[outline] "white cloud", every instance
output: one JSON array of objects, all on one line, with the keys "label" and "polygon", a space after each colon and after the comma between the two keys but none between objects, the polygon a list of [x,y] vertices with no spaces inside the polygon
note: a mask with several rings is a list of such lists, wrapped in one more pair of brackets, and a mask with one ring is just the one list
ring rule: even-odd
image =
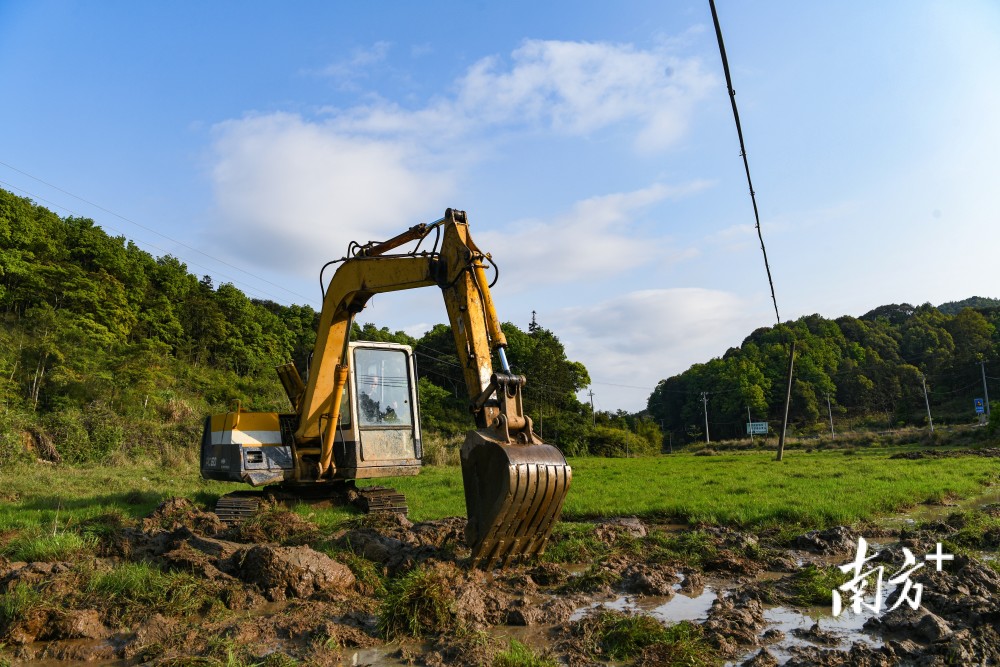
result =
[{"label": "white cloud", "polygon": [[343,256],[350,240],[362,241],[388,237],[437,213],[441,202],[451,196],[452,175],[417,165],[420,151],[402,142],[362,139],[342,135],[322,124],[308,122],[293,114],[272,114],[223,123],[217,126],[212,177],[218,214],[223,223],[211,244],[245,260],[276,267],[293,268],[312,277],[325,261]]},{"label": "white cloud", "polygon": [[715,78],[705,71],[697,59],[680,59],[655,50],[639,50],[630,45],[599,43],[529,40],[512,53],[513,67],[504,72],[498,58],[485,58],[473,65],[460,84],[458,107],[468,114],[474,113],[492,123],[541,123],[559,132],[576,135],[590,133],[613,124],[625,122],[638,124],[635,146],[644,150],[659,150],[671,145],[683,134],[695,105],[713,85]]},{"label": "white cloud", "polygon": [[[663,148],[682,134],[695,105],[712,81],[697,60],[672,57],[664,52],[604,43],[528,41],[512,53],[512,65],[505,69],[498,58],[484,58],[468,69],[451,98],[439,98],[413,111],[383,100],[342,110],[328,109],[320,120],[287,113],[255,115],[216,125],[212,175],[218,223],[212,243],[235,258],[278,268],[291,264],[308,274],[328,259],[341,256],[350,240],[365,241],[398,232],[415,222],[436,217],[452,193],[459,191],[458,177],[485,153],[474,148],[485,141],[497,124],[526,128],[542,123],[562,133],[582,134],[620,123],[631,128],[644,148]],[[632,213],[682,191],[661,184],[630,193],[594,197],[578,204],[573,212],[554,221],[522,221],[512,238],[500,238],[497,247],[517,248],[506,255],[532,260],[544,256],[556,280],[573,280],[584,271],[606,276],[625,255],[633,265],[670,253],[660,243],[633,235]],[[332,77],[384,59],[390,46],[381,42],[326,70]]]},{"label": "white cloud", "polygon": [[760,304],[741,297],[734,293],[697,288],[673,288],[635,291],[598,304],[567,308],[546,314],[546,326],[557,332],[567,349],[567,357],[585,364],[594,383],[595,394],[602,394],[602,405],[635,411],[643,409],[647,398],[660,380],[684,371],[690,366],[722,355],[729,347],[738,346],[751,331],[762,325]]},{"label": "white cloud", "polygon": [[478,242],[495,257],[501,258],[504,272],[504,289],[513,292],[552,284],[590,282],[631,270],[654,261],[676,261],[687,256],[689,251],[671,247],[669,237],[637,234],[638,223],[644,210],[666,199],[686,196],[705,188],[705,183],[695,182],[681,186],[654,185],[631,192],[597,196],[576,203],[570,212],[550,220],[530,219],[518,221],[505,226],[503,230],[487,230],[477,234]]},{"label": "white cloud", "polygon": [[337,114],[336,123],[342,131],[382,134],[400,133],[442,139],[442,132],[447,138],[496,126],[529,127],[541,126],[566,135],[586,135],[613,125],[624,124],[633,129],[636,149],[645,152],[666,149],[683,135],[696,106],[715,84],[715,77],[706,71],[698,59],[673,57],[663,50],[640,50],[630,45],[599,43],[528,40],[511,54],[512,65],[506,68],[503,60],[493,55],[475,62],[458,82],[455,97],[437,99],[422,108],[411,110],[386,102],[352,108]]}]

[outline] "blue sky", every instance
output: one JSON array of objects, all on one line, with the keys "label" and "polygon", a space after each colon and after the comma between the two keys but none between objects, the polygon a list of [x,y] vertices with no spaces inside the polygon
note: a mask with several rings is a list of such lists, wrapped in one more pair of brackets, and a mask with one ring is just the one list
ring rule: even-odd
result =
[{"label": "blue sky", "polygon": [[[774,316],[707,1],[506,3],[0,2],[0,185],[61,213],[91,217],[110,232],[131,238],[154,255],[175,254],[197,273],[279,302],[319,304],[318,270],[325,261],[342,256],[349,241],[385,238],[416,223],[434,221],[448,206],[467,210],[476,242],[496,258],[502,273],[494,294],[501,317],[526,328],[533,312],[590,371],[597,408],[639,410],[657,381],[724,352]],[[997,297],[1000,123],[1000,5],[993,2],[741,2],[718,0],[718,4],[782,319],[816,313],[832,318],[895,302],[940,303],[976,295]],[[446,317],[438,294],[425,290],[377,297],[360,319],[417,334]]]}]

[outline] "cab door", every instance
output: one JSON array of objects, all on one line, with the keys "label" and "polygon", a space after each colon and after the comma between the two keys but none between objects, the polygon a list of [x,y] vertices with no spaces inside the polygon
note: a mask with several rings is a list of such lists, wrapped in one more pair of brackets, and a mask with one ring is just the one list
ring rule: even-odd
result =
[{"label": "cab door", "polygon": [[[415,376],[412,352],[408,346],[389,344],[375,344],[355,343],[353,351],[352,367],[354,375],[352,384],[359,445],[358,456],[358,477],[369,476],[362,473],[363,468],[407,467],[419,466],[421,453]],[[406,470],[393,474],[407,474]]]}]

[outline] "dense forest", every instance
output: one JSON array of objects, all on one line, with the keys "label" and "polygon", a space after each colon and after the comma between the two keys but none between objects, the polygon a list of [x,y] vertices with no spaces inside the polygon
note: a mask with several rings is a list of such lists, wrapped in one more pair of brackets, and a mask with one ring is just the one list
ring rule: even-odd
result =
[{"label": "dense forest", "polygon": [[707,410],[709,438],[745,437],[748,413],[753,420],[780,423],[785,403],[789,344],[794,339],[796,350],[789,416],[797,434],[817,433],[846,428],[884,429],[910,425],[928,425],[928,409],[935,424],[975,422],[974,398],[987,398],[983,382],[996,399],[1000,395],[1000,301],[975,297],[939,308],[929,305],[892,304],[877,308],[859,317],[844,316],[831,321],[816,314],[751,333],[738,348],[729,349],[724,355],[660,382],[648,400],[648,414],[681,440],[703,439]]},{"label": "dense forest", "polygon": [[[251,410],[285,410],[289,407],[273,368],[292,359],[303,373],[315,339],[318,313],[310,307],[250,298],[230,283],[215,286],[209,276],[198,277],[174,256],[154,257],[123,237],[107,235],[92,219],[59,216],[25,198],[0,191],[0,464],[30,454],[63,461],[127,461],[131,455],[195,451],[204,415],[227,409],[236,399]],[[926,423],[923,377],[936,421],[970,421],[971,396],[981,396],[981,375],[998,374],[1000,302],[977,298],[942,306],[886,305],[858,318],[825,319],[817,315],[753,332],[738,349],[658,383],[642,413],[594,413],[577,395],[591,383],[586,367],[568,358],[556,334],[533,320],[524,329],[504,323],[513,370],[528,377],[524,406],[542,437],[571,454],[617,455],[659,452],[666,433],[675,445],[703,437],[706,407],[711,438],[744,437],[748,408],[753,420],[780,420],[789,340],[798,342],[791,410],[795,432],[809,434],[829,427],[829,415],[842,427],[880,427]],[[440,323],[418,339],[370,324],[354,325],[353,339],[401,342],[413,346],[417,356],[422,420],[425,432],[447,437],[459,434],[471,426],[467,395],[449,327]]]}]

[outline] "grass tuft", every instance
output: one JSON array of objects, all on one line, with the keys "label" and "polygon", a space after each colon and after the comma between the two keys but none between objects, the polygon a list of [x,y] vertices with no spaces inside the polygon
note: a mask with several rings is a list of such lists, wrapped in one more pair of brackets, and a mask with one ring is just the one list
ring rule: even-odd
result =
[{"label": "grass tuft", "polygon": [[651,546],[649,559],[654,562],[684,561],[688,566],[700,567],[717,555],[716,539],[710,534],[701,530],[682,531],[677,533],[654,530],[648,537]]},{"label": "grass tuft", "polygon": [[492,663],[492,667],[557,667],[558,663],[553,658],[540,656],[529,647],[513,638],[509,644],[509,648],[498,654]]},{"label": "grass tuft", "polygon": [[578,576],[572,577],[559,587],[558,592],[563,593],[573,593],[577,592],[592,593],[614,585],[620,581],[620,575],[603,567],[599,563],[595,563]]},{"label": "grass tuft", "polygon": [[362,594],[374,597],[381,597],[385,595],[387,590],[384,576],[379,565],[351,551],[329,551],[328,555],[348,566],[355,576],[358,589]]},{"label": "grass tuft", "polygon": [[34,535],[20,535],[14,538],[0,549],[1,554],[14,561],[37,562],[50,562],[67,561],[93,550],[97,543],[96,539],[88,535],[81,535],[75,532],[59,532],[54,534]]},{"label": "grass tuft", "polygon": [[192,616],[212,606],[215,595],[207,583],[187,573],[164,572],[147,563],[124,563],[108,571],[95,574],[85,586],[85,592],[111,609],[123,621],[154,611],[177,616]]},{"label": "grass tuft", "polygon": [[549,544],[541,559],[545,562],[556,563],[575,563],[596,562],[602,560],[610,553],[611,547],[597,539],[594,533],[594,525],[589,523],[561,522],[554,527]]},{"label": "grass tuft", "polygon": [[640,654],[651,654],[646,662],[650,664],[679,665],[713,665],[719,662],[718,656],[705,640],[701,626],[685,621],[669,626],[662,625],[657,619],[647,615],[631,615],[615,611],[606,611],[584,619],[578,624],[578,631],[583,635],[584,643],[590,653],[613,660],[629,660]]},{"label": "grass tuft", "polygon": [[12,589],[0,596],[0,628],[7,629],[14,624],[28,619],[34,611],[42,607],[44,603],[42,593],[23,582],[18,582]]},{"label": "grass tuft", "polygon": [[418,638],[430,634],[438,634],[452,628],[454,621],[453,608],[454,598],[443,576],[433,569],[423,566],[411,571],[389,583],[387,592],[380,608],[377,627],[380,634],[389,640],[405,636]]},{"label": "grass tuft", "polygon": [[792,602],[801,606],[822,605],[831,605],[833,591],[851,579],[851,574],[842,572],[837,566],[818,567],[810,564],[795,573],[792,587],[794,592]]}]

